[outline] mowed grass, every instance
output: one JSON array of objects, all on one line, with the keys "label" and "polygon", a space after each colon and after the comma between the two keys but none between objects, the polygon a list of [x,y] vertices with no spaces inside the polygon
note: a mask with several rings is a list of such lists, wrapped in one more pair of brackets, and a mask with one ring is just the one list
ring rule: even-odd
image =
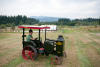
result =
[{"label": "mowed grass", "polygon": [[[65,48],[64,46],[65,51],[67,54],[67,58],[63,58],[63,64],[61,65],[52,65],[50,62],[51,57],[54,57],[54,55],[50,55],[49,57],[45,56],[38,56],[38,58],[34,61],[29,60],[27,61],[23,59],[21,54],[22,48],[22,38],[21,40],[22,33],[0,33],[0,67],[100,67],[100,34],[99,30],[98,32],[93,32],[87,31],[87,27],[85,31],[85,27],[84,29],[72,27],[64,27],[64,30],[62,27],[62,29],[55,32],[47,32],[47,38],[52,39],[57,39],[58,35],[63,35],[65,40]],[[34,38],[38,36],[38,33],[33,33],[33,36]],[[44,33],[41,33],[41,36],[43,42],[44,40]],[[26,34],[28,34],[27,32]]]}]

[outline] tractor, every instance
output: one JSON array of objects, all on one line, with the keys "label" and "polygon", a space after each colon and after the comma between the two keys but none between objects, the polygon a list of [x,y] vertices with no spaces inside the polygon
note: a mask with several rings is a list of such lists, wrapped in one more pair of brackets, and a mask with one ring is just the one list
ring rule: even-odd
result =
[{"label": "tractor", "polygon": [[[50,27],[46,27],[36,26],[25,26],[21,25],[17,27],[22,28],[23,32],[22,37],[22,41],[23,47],[22,52],[22,56],[25,60],[32,59],[30,60],[35,60],[38,56],[39,54],[43,55],[48,56],[51,54],[52,54],[56,57],[52,58],[51,59],[51,63],[56,64],[62,64],[62,60],[61,59],[64,55],[66,58],[66,53],[64,51],[64,39],[62,35],[59,35],[57,39],[58,40],[47,39],[46,36],[46,30],[49,29],[50,29]],[[38,29],[39,30],[38,34],[38,38],[37,38],[34,40],[33,40],[30,42],[25,41],[25,37],[26,37],[25,33],[25,29],[32,29],[30,30],[34,29]],[[43,30],[45,31],[45,41],[42,43],[40,36],[40,31]]]}]

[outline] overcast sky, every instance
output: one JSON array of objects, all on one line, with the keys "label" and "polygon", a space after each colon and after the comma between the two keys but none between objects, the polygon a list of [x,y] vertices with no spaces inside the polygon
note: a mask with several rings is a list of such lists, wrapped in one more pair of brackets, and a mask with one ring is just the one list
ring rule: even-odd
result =
[{"label": "overcast sky", "polygon": [[100,0],[0,0],[0,15],[12,15],[10,16],[19,15],[25,15],[29,17],[32,16],[47,16],[56,17],[60,17],[75,18],[82,18],[93,17],[97,17],[97,19],[100,15]]}]

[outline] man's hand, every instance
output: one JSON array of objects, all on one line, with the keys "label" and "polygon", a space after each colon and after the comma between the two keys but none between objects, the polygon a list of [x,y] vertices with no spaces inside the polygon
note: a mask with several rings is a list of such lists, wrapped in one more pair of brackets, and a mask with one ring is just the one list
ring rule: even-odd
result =
[{"label": "man's hand", "polygon": [[35,38],[36,41],[38,38]]}]

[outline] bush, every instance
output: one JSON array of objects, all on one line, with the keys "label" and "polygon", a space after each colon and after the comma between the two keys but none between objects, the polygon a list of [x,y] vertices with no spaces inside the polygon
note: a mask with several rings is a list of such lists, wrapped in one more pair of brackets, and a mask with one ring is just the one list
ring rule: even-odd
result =
[{"label": "bush", "polygon": [[0,29],[2,29],[6,28],[6,25],[5,24],[1,24],[0,27]]}]

